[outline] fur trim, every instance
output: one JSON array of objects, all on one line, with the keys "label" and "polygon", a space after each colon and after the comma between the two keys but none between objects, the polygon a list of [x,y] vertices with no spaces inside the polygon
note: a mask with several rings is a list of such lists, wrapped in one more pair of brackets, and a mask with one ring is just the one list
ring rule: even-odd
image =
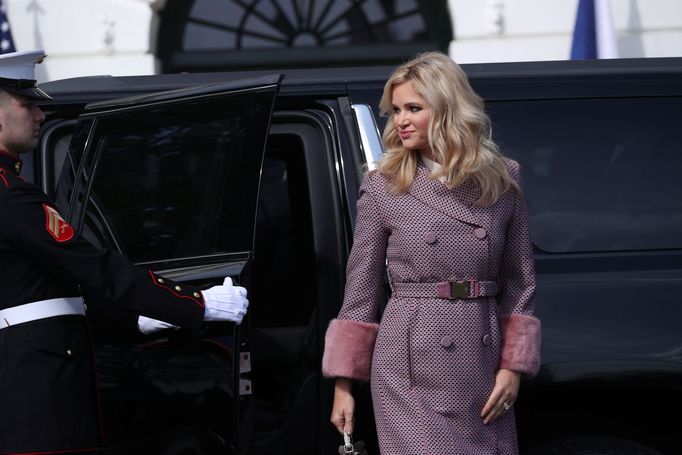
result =
[{"label": "fur trim", "polygon": [[530,376],[534,376],[538,373],[540,365],[540,355],[541,325],[539,320],[532,316],[520,314],[512,314],[501,316],[502,326],[503,343],[500,364],[500,368],[510,369]]},{"label": "fur trim", "polygon": [[342,319],[333,319],[330,323],[325,338],[325,348],[322,363],[322,372],[325,377],[343,377],[368,382],[370,375],[370,368],[374,345],[378,329],[378,324]]}]

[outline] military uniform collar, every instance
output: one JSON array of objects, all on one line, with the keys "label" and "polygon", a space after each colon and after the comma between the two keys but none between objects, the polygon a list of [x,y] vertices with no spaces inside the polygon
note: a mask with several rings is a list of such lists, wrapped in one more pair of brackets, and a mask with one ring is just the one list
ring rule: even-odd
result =
[{"label": "military uniform collar", "polygon": [[23,161],[19,159],[13,157],[6,152],[0,149],[0,167],[16,175],[20,175],[23,165]]}]

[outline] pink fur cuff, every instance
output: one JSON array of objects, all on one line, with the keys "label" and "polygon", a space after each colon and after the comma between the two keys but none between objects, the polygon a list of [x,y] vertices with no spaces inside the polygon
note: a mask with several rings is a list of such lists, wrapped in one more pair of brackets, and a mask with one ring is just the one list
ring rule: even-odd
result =
[{"label": "pink fur cuff", "polygon": [[521,314],[502,315],[502,329],[503,343],[500,364],[500,368],[506,368],[532,376],[538,373],[540,365],[540,353],[541,325],[539,320],[535,317]]},{"label": "pink fur cuff", "polygon": [[334,319],[330,322],[325,339],[325,348],[322,363],[322,372],[325,377],[343,377],[363,381],[369,381],[371,361],[376,337],[378,330],[378,324],[342,319]]}]

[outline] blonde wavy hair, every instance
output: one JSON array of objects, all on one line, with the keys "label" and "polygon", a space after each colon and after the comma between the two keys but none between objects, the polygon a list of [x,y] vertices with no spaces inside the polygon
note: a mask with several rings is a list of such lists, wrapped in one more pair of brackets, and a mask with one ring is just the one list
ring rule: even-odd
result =
[{"label": "blonde wavy hair", "polygon": [[436,52],[425,52],[396,69],[385,85],[380,105],[381,113],[389,117],[382,136],[385,152],[379,164],[379,171],[390,179],[392,186],[391,190],[397,193],[403,192],[411,185],[414,178],[419,157],[418,152],[404,149],[393,120],[393,107],[392,98],[394,87],[404,83],[410,83],[414,91],[427,102],[430,112],[428,131],[428,141],[433,157],[441,166],[440,170],[431,176],[435,179],[445,177],[445,183],[450,189],[472,180],[482,192],[476,205],[487,206],[493,204],[510,188],[520,191],[518,184],[509,176],[499,149],[490,137],[491,127],[489,118],[484,111],[483,99],[475,93],[462,69],[446,55]]}]

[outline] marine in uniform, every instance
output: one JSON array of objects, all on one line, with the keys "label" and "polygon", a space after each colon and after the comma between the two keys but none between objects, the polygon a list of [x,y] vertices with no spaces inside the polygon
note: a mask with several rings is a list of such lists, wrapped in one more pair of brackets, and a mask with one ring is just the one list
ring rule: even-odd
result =
[{"label": "marine in uniform", "polygon": [[20,176],[22,164],[20,155],[35,148],[44,114],[34,102],[51,98],[36,85],[33,67],[45,57],[42,50],[7,54],[0,57],[0,454],[87,452],[96,450],[100,435],[92,348],[80,289],[125,311],[140,315],[140,328],[144,331],[176,325],[192,329],[199,327],[203,320],[229,320],[240,323],[248,306],[245,289],[234,285],[228,277],[223,284],[204,291],[166,279],[132,264],[123,256],[114,251],[98,249],[75,233],[46,194]]}]

